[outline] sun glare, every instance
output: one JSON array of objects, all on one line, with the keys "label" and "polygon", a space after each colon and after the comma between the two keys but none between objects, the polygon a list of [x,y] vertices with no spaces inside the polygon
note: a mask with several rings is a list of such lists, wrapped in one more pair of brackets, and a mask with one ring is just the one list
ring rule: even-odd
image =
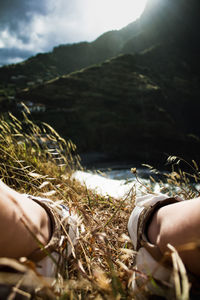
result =
[{"label": "sun glare", "polygon": [[88,9],[90,21],[90,24],[94,24],[95,29],[102,28],[105,30],[120,29],[125,26],[132,22],[140,16],[144,9],[146,4],[147,0],[88,0]]}]

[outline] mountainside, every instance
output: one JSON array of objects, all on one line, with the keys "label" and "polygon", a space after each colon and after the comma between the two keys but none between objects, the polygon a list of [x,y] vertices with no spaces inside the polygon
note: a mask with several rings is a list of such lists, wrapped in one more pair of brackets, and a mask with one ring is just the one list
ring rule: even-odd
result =
[{"label": "mountainside", "polygon": [[136,21],[121,30],[115,30],[107,32],[102,35],[93,42],[82,42],[75,44],[68,44],[55,47],[52,52],[46,53],[40,53],[21,63],[5,66],[0,69],[0,81],[5,82],[16,83],[21,86],[26,86],[27,83],[31,81],[37,84],[39,80],[43,80],[43,81],[51,79],[57,76],[60,76],[103,61],[114,56],[118,55],[126,42],[140,31],[138,24],[138,21]]},{"label": "mountainside", "polygon": [[164,43],[170,44],[168,43],[174,42],[173,46],[182,47],[182,51],[193,51],[197,52],[200,48],[200,34],[199,30],[200,2],[197,0],[193,0],[189,1],[185,0],[148,0],[146,8],[139,22],[140,26],[140,31],[137,35],[132,37],[125,44],[121,52],[139,52],[154,45]]},{"label": "mountainside", "polygon": [[0,78],[1,82],[9,82],[24,86],[30,81],[36,83],[42,80],[48,80],[100,62],[122,53],[133,53],[142,51],[157,44],[173,41],[175,41],[178,46],[195,50],[200,49],[200,33],[198,29],[199,23],[199,18],[200,4],[198,0],[190,0],[190,3],[186,0],[149,0],[146,8],[141,18],[120,30],[110,31],[102,35],[93,42],[83,42],[75,44],[68,44],[55,47],[52,52],[38,54],[21,63],[0,68]]},{"label": "mountainside", "polygon": [[144,161],[153,161],[162,160],[169,154],[183,155],[186,157],[199,158],[197,150],[200,145],[196,135],[200,135],[198,123],[199,101],[199,78],[190,70],[187,59],[179,53],[179,62],[174,56],[174,52],[170,52],[160,55],[166,51],[166,46],[160,46],[145,53],[134,55],[123,55],[100,64],[63,76],[31,89],[26,90],[18,94],[18,98],[23,101],[30,101],[36,104],[38,100],[45,105],[46,113],[35,114],[35,117],[52,125],[65,137],[70,137],[77,145],[80,151],[100,151],[111,155],[117,158],[121,156],[134,160]]},{"label": "mountainside", "polygon": [[[21,64],[0,69],[0,80],[5,79],[17,82],[17,102],[24,101],[32,111],[34,118],[50,123],[66,138],[71,138],[82,152],[95,151],[102,152],[114,157],[149,162],[157,162],[166,159],[167,155],[182,155],[186,158],[200,160],[200,131],[198,122],[200,105],[199,99],[200,95],[199,87],[200,77],[200,34],[198,30],[200,19],[200,2],[196,0],[158,0],[150,0],[145,11],[140,19],[119,31],[112,31],[104,34],[92,43],[81,43],[73,45],[63,45],[55,48],[52,53],[38,55]],[[25,86],[30,79],[29,87]],[[26,87],[23,91],[20,87]]]}]

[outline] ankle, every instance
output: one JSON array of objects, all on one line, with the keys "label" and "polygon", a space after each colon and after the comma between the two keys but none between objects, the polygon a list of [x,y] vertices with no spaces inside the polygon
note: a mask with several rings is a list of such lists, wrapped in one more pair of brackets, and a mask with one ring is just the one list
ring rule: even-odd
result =
[{"label": "ankle", "polygon": [[51,221],[49,216],[45,209],[37,203],[35,202],[36,205],[40,207],[40,220],[39,229],[37,233],[39,241],[40,240],[45,246],[48,243],[51,237]]},{"label": "ankle", "polygon": [[153,216],[152,216],[147,229],[147,236],[150,243],[158,246],[159,244],[160,228],[159,213],[160,209],[157,210],[157,211],[153,213]]}]

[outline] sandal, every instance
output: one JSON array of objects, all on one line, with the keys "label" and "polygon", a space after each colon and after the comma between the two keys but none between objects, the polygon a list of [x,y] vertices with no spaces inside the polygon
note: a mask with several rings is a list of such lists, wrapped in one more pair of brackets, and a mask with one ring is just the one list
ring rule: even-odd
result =
[{"label": "sandal", "polygon": [[135,271],[133,275],[132,287],[135,292],[139,291],[141,296],[141,290],[144,295],[147,291],[157,295],[163,296],[162,289],[159,288],[159,283],[169,283],[171,275],[172,268],[171,267],[171,263],[169,260],[163,259],[163,255],[157,246],[150,243],[147,237],[147,229],[153,215],[160,207],[171,204],[175,203],[183,200],[178,196],[171,198],[164,194],[149,194],[144,196],[136,198],[135,207],[132,212],[128,224],[128,229],[134,248],[137,252],[135,262]]},{"label": "sandal", "polygon": [[48,199],[27,195],[28,198],[36,202],[43,207],[46,211],[50,219],[51,223],[51,237],[47,245],[41,247],[34,251],[28,258],[37,264],[37,271],[42,275],[46,277],[57,277],[57,274],[63,272],[65,268],[67,259],[71,253],[75,256],[74,250],[74,246],[77,242],[79,236],[79,232],[78,228],[80,224],[80,218],[78,215],[71,213],[66,205],[58,203]]}]

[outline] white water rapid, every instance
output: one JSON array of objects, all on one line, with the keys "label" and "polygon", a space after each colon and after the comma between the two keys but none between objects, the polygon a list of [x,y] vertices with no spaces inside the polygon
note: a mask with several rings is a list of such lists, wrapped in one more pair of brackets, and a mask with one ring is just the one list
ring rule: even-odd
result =
[{"label": "white water rapid", "polygon": [[[140,178],[139,180],[141,183],[138,182],[134,176],[130,177],[130,171],[126,170],[127,171],[118,170],[117,171],[107,172],[104,176],[97,173],[91,172],[76,171],[73,175],[73,178],[79,181],[83,185],[101,195],[105,196],[109,196],[113,197],[117,199],[123,199],[129,196],[131,188],[133,191],[138,196],[148,192],[145,186],[149,186],[150,182],[149,180]],[[154,184],[154,192],[160,192],[160,187],[158,184]],[[126,179],[112,179],[117,177],[122,178],[128,178]]]}]

